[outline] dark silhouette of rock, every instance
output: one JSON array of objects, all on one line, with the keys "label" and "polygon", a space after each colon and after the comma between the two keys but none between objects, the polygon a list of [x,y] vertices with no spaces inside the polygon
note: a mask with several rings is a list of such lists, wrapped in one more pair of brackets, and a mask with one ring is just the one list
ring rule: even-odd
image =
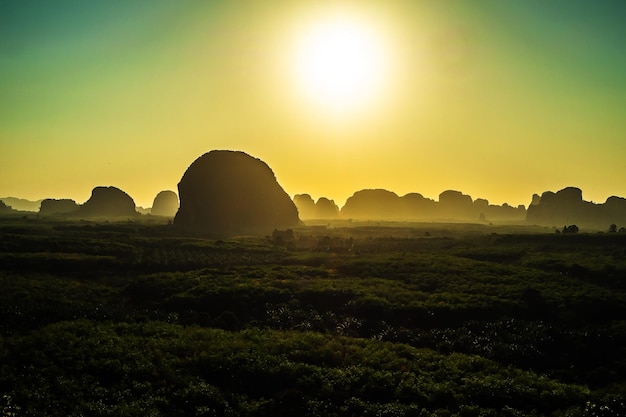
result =
[{"label": "dark silhouette of rock", "polygon": [[342,217],[364,220],[407,220],[425,218],[433,215],[436,211],[436,203],[432,200],[424,198],[421,194],[415,193],[410,193],[402,197],[393,192],[382,189],[368,189],[355,192],[346,202],[340,213]]},{"label": "dark silhouette of rock", "polygon": [[179,207],[179,203],[177,194],[173,191],[169,190],[165,190],[158,193],[155,198],[151,210],[151,215],[174,217]]},{"label": "dark silhouette of rock", "polygon": [[402,205],[399,197],[396,193],[382,189],[366,189],[355,192],[352,196],[347,199],[346,203],[341,210],[341,216],[345,218],[368,220],[395,219],[403,219],[403,214]]},{"label": "dark silhouette of rock", "polygon": [[446,190],[439,195],[440,215],[445,218],[464,220],[470,220],[478,219],[479,215],[479,210],[474,209],[472,197],[464,194],[459,191],[451,190]]},{"label": "dark silhouette of rock", "polygon": [[532,199],[530,205],[536,205],[540,204],[541,197],[537,194],[533,194],[532,197]]},{"label": "dark silhouette of rock", "polygon": [[439,203],[443,205],[454,206],[465,206],[469,207],[473,202],[471,196],[463,194],[462,192],[453,190],[447,190],[439,194]]},{"label": "dark silhouette of rock", "polygon": [[333,219],[338,217],[339,213],[339,208],[333,201],[325,197],[320,197],[316,203],[309,194],[298,194],[294,196],[294,203],[298,209],[299,217],[302,219]]},{"label": "dark silhouette of rock", "polygon": [[313,219],[317,218],[317,212],[315,203],[312,197],[308,194],[296,194],[293,199],[294,203],[297,208],[300,219]]},{"label": "dark silhouette of rock", "polygon": [[390,220],[469,221],[473,222],[480,221],[522,222],[527,214],[524,206],[512,207],[505,203],[501,206],[491,205],[484,199],[478,199],[473,202],[471,196],[465,195],[458,191],[449,190],[441,193],[439,202],[424,197],[418,193],[410,193],[400,197],[391,191],[376,189],[378,190],[360,190],[347,200],[346,204],[341,210],[341,217],[348,218],[374,220]]},{"label": "dark silhouette of rock", "polygon": [[560,199],[560,201],[564,203],[573,205],[578,204],[583,202],[582,194],[582,190],[578,188],[574,187],[566,187],[555,194],[556,198]]},{"label": "dark silhouette of rock", "polygon": [[17,210],[12,210],[14,209],[3,202],[5,201],[0,200],[0,214],[6,214],[15,213],[16,211]]},{"label": "dark silhouette of rock", "polygon": [[540,198],[538,204],[531,204],[527,213],[527,221],[533,223],[551,225],[566,224],[571,221],[580,221],[580,219],[571,216],[579,212],[583,203],[581,190],[569,187],[556,193],[549,191],[543,192]]},{"label": "dark silhouette of rock", "polygon": [[422,195],[418,193],[409,193],[401,197],[400,197],[402,217],[409,220],[417,220],[434,219],[438,217],[438,203],[431,199],[426,198]]},{"label": "dark silhouette of rock", "polygon": [[485,213],[489,210],[489,204],[488,200],[479,198],[473,202],[474,207],[478,212],[479,210],[478,220],[481,222],[488,222],[487,217]]},{"label": "dark silhouette of rock", "polygon": [[516,207],[511,206],[504,202],[501,206],[495,205],[488,205],[485,207],[477,206],[475,200],[474,205],[482,210],[481,213],[485,214],[485,220],[488,221],[511,222],[523,222],[526,217],[526,209],[524,205],[520,205]]},{"label": "dark silhouette of rock", "polygon": [[552,226],[563,224],[575,223],[583,227],[605,230],[607,224],[615,224],[626,223],[626,199],[613,196],[608,198],[604,204],[597,204],[583,200],[582,191],[575,187],[568,187],[555,193],[550,191],[544,192],[536,204],[534,199],[527,212],[526,219],[528,223],[541,225]]},{"label": "dark silhouette of rock", "polygon": [[400,198],[402,214],[402,217],[406,219],[431,219],[437,217],[438,203],[431,199],[426,198],[422,195],[418,193],[408,193]]},{"label": "dark silhouette of rock", "polygon": [[13,197],[4,197],[0,199],[8,206],[17,211],[27,211],[36,212],[39,210],[42,200],[37,200],[33,201],[25,199]]},{"label": "dark silhouette of rock", "polygon": [[318,215],[320,219],[333,219],[338,217],[339,213],[339,208],[334,201],[325,197],[320,197],[316,204],[316,210]]},{"label": "dark silhouette of rock", "polygon": [[603,218],[607,219],[609,223],[613,223],[620,224],[626,223],[626,199],[620,197],[612,196],[607,198],[606,202],[602,205],[601,214]]},{"label": "dark silhouette of rock", "polygon": [[110,186],[108,187],[101,186],[93,188],[90,198],[78,209],[77,216],[88,217],[108,218],[131,217],[140,215],[136,210],[134,200],[127,194],[123,191],[115,187]]},{"label": "dark silhouette of rock", "polygon": [[180,206],[174,220],[175,227],[185,233],[217,237],[230,236],[240,234],[270,234],[275,229],[288,229],[299,225],[298,211],[292,200],[278,183],[273,172],[266,163],[243,152],[220,150],[214,150],[199,157],[187,169],[178,185]]},{"label": "dark silhouette of rock", "polygon": [[44,216],[67,215],[74,213],[78,211],[80,207],[74,200],[70,199],[44,199],[41,203],[39,211],[39,215]]},{"label": "dark silhouette of rock", "polygon": [[489,201],[485,199],[479,198],[477,198],[473,203],[475,208],[483,210],[486,210],[489,206]]}]

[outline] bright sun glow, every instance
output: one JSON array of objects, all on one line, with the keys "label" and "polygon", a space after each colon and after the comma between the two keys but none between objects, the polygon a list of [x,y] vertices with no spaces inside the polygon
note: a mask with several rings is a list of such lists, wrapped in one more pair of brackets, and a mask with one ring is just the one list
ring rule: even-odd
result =
[{"label": "bright sun glow", "polygon": [[387,74],[388,60],[381,35],[364,22],[348,16],[341,15],[314,22],[304,29],[295,46],[295,72],[299,89],[303,92],[307,99],[320,108],[338,114],[350,113],[368,107],[381,94]]}]

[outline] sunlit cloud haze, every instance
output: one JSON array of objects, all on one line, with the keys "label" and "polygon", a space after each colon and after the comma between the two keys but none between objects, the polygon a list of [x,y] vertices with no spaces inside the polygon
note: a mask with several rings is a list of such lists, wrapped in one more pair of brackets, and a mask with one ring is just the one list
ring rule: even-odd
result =
[{"label": "sunlit cloud haze", "polygon": [[[0,0],[0,196],[72,198],[83,203],[96,185],[115,185],[130,194],[138,205],[149,206],[159,190],[174,189],[190,162],[211,149],[239,149],[267,162],[288,194],[307,193],[343,201],[360,188],[384,188],[400,194],[419,192],[431,198],[450,188],[497,203],[528,204],[532,194],[572,185],[582,188],[585,199],[602,203],[609,195],[626,195],[626,3],[620,1],[392,1],[270,1],[44,1]],[[319,31],[319,37],[345,35],[335,43],[356,50],[361,63],[338,80],[302,71],[311,57],[302,48],[315,50],[315,40],[306,39]],[[348,21],[348,29],[323,32],[336,21]],[[376,69],[371,73],[359,73],[363,67]],[[334,94],[323,90],[337,83]],[[360,88],[350,92],[349,82]]]}]

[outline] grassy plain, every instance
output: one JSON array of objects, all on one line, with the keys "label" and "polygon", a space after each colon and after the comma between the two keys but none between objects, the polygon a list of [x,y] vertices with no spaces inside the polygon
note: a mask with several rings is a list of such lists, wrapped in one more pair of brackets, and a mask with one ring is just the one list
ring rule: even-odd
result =
[{"label": "grassy plain", "polygon": [[166,221],[122,222],[69,222],[7,217],[0,221],[0,416],[563,416],[626,416],[626,235],[621,233],[557,235],[544,228],[430,223],[322,223],[271,236],[209,240],[179,236]]}]

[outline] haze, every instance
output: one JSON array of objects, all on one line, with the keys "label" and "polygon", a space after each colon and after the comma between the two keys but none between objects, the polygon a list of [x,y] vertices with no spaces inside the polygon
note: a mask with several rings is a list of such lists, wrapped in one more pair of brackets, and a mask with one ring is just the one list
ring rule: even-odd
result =
[{"label": "haze", "polygon": [[[494,203],[528,204],[532,194],[573,185],[585,190],[585,200],[603,202],[609,195],[626,195],[626,43],[626,4],[620,1],[589,2],[580,0],[528,1],[362,2],[203,2],[154,0],[149,2],[9,1],[0,1],[0,194],[32,199],[51,197],[85,201],[95,185],[115,185],[132,195],[138,205],[149,206],[158,191],[174,189],[192,160],[210,149],[240,149],[261,159],[271,166],[287,193],[329,197],[340,205],[357,190],[381,187],[401,195],[414,191],[434,199],[444,190],[454,189]],[[340,16],[368,35],[341,41],[362,48],[360,66],[377,66],[377,73],[347,72],[341,80],[321,78],[322,87],[359,79],[358,90],[344,92],[355,101],[327,93],[311,101],[310,84],[294,68],[309,58],[300,48],[307,27],[321,27]]]}]

